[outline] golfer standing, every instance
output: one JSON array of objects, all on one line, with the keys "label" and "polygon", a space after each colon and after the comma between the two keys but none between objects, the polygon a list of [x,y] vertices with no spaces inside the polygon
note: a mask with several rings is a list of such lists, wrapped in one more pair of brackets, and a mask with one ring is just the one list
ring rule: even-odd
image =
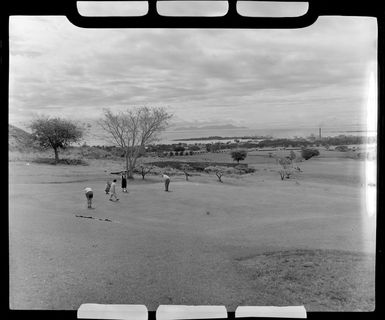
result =
[{"label": "golfer standing", "polygon": [[110,189],[111,185],[111,182],[109,181],[107,181],[105,188],[105,193],[108,194],[109,194]]},{"label": "golfer standing", "polygon": [[115,178],[111,184],[110,191],[110,196],[109,200],[112,201],[113,201],[112,198],[114,197],[116,202],[117,201],[120,199],[117,198],[116,189],[116,181],[117,181]]},{"label": "golfer standing", "polygon": [[122,188],[122,192],[126,192],[127,194],[127,178],[125,173],[123,173],[122,176],[121,186]]},{"label": "golfer standing", "polygon": [[87,204],[89,209],[93,208],[92,207],[92,204],[93,192],[91,188],[89,187],[87,187],[84,189],[87,200]]},{"label": "golfer standing", "polygon": [[165,191],[169,192],[168,191],[170,182],[170,177],[168,175],[164,174],[163,175],[163,179],[165,183]]}]

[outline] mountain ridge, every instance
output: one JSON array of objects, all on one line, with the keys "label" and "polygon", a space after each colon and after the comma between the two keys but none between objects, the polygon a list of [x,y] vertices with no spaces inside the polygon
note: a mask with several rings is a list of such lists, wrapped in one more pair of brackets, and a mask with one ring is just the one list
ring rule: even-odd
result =
[{"label": "mountain ridge", "polygon": [[9,124],[8,126],[9,144],[9,150],[22,149],[30,148],[35,146],[34,145],[32,135],[24,130],[17,127],[13,125]]}]

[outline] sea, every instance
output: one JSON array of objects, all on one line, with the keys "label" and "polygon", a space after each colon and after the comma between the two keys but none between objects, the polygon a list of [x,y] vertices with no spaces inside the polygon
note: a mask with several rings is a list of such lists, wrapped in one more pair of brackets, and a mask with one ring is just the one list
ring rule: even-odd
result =
[{"label": "sea", "polygon": [[[274,138],[290,138],[301,137],[305,138],[313,135],[317,137],[319,136],[319,128],[290,128],[266,129],[232,128],[234,129],[209,129],[195,130],[170,130],[162,132],[159,137],[158,144],[173,144],[182,143],[191,144],[202,143],[207,144],[209,143],[234,141],[234,139],[228,139],[220,140],[216,139],[202,140],[197,139],[185,141],[182,139],[188,139],[219,136],[220,137],[256,137],[256,140],[261,140],[258,137],[264,137],[268,136]],[[321,128],[321,137],[329,137],[341,135],[364,136],[374,136],[378,133],[375,131],[367,132],[364,127],[346,128],[328,127],[330,128]],[[100,132],[96,134],[91,133],[86,135],[85,140],[88,145],[113,145],[104,135],[104,134]],[[238,139],[247,141],[251,139]]]}]

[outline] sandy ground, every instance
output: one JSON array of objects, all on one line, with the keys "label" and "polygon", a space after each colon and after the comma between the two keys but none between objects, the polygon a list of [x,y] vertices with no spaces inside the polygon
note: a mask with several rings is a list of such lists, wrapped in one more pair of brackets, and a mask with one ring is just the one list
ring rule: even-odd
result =
[{"label": "sandy ground", "polygon": [[[89,166],[54,166],[21,162],[10,162],[9,168],[10,292],[11,309],[76,309],[83,303],[104,303],[145,304],[149,310],[155,310],[159,304],[201,304],[224,305],[232,312],[239,305],[298,304],[298,294],[274,300],[266,292],[266,282],[256,283],[249,269],[244,270],[244,261],[271,252],[291,252],[295,250],[320,250],[334,253],[323,257],[334,259],[336,250],[346,253],[347,260],[343,268],[351,267],[351,275],[355,276],[353,255],[369,256],[370,270],[374,267],[373,257],[375,245],[375,217],[366,215],[364,197],[363,162],[349,159],[313,159],[302,164],[303,173],[293,181],[281,181],[272,164],[255,164],[257,171],[253,174],[240,177],[223,177],[223,184],[217,182],[215,176],[195,176],[186,181],[183,176],[173,177],[170,187],[171,192],[164,192],[160,177],[150,176],[144,181],[139,177],[128,185],[129,194],[119,192],[120,202],[110,202],[104,192],[105,181],[112,177],[107,173],[120,167],[118,163],[95,161]],[[320,305],[316,291],[313,296],[304,302],[308,310],[341,310],[341,305]],[[86,185],[94,189],[94,210],[87,210],[83,190]],[[368,300],[373,301],[374,287],[361,292]],[[366,303],[356,305],[357,309],[372,308]],[[330,269],[320,267],[313,272],[326,272]],[[374,274],[366,274],[372,284]],[[345,309],[355,308],[349,305]]]}]

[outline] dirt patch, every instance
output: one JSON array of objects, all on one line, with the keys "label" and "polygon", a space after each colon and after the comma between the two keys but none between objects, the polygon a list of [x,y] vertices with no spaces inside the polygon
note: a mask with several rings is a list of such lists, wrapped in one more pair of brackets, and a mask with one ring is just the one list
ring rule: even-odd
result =
[{"label": "dirt patch", "polygon": [[250,257],[236,259],[240,271],[248,276],[257,290],[264,290],[267,295],[274,297],[276,303],[282,305],[304,305],[308,311],[374,311],[375,296],[374,291],[375,286],[374,275],[374,255],[336,250],[291,250],[265,253]]}]

